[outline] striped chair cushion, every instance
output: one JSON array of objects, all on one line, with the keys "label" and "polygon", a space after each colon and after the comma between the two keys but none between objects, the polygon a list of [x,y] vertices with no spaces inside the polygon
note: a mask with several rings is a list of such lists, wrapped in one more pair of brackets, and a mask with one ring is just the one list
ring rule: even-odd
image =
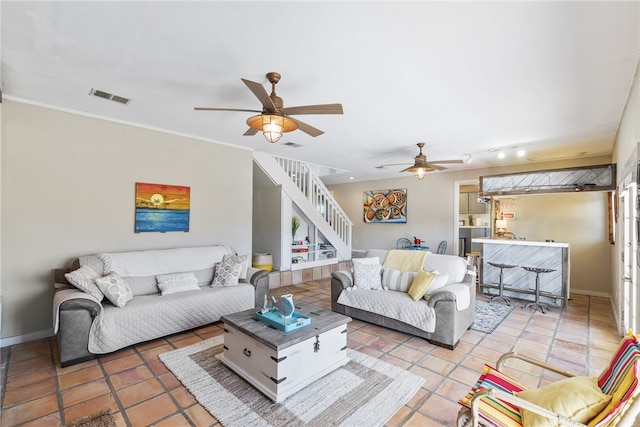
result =
[{"label": "striped chair cushion", "polygon": [[611,401],[605,409],[589,423],[589,427],[615,426],[626,410],[640,394],[640,343],[637,337],[630,332],[622,341],[616,352],[614,354],[608,367],[602,372],[598,378],[598,384],[604,393],[612,395]]},{"label": "striped chair cushion", "polygon": [[[479,389],[492,388],[513,394],[525,390],[527,388],[510,377],[490,366],[485,363],[482,374],[472,388],[458,403],[463,406],[469,408],[471,407],[470,403],[472,398]],[[487,397],[482,399],[479,405],[479,413],[482,418],[489,422],[499,426],[521,426],[522,422],[521,415],[518,407],[502,400]]]}]

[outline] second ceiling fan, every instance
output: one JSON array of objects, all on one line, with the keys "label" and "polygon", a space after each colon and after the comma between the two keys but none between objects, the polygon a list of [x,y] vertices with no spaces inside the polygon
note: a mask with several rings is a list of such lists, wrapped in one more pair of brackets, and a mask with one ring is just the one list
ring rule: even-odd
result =
[{"label": "second ceiling fan", "polygon": [[[445,160],[427,161],[427,157],[423,154],[422,149],[426,143],[421,142],[416,144],[419,148],[419,154],[414,157],[414,164],[398,172],[410,172],[414,173],[418,179],[423,179],[427,172],[438,170],[445,170],[448,169],[440,164],[458,164],[463,163],[463,160]],[[406,165],[411,163],[396,163],[392,164],[388,164],[377,166],[377,168],[385,168],[391,166]]]},{"label": "second ceiling fan", "polygon": [[313,137],[321,135],[323,131],[294,118],[288,117],[293,115],[314,114],[343,114],[342,104],[330,104],[310,105],[284,108],[283,100],[275,94],[275,86],[280,81],[281,75],[275,72],[266,73],[267,78],[272,85],[272,91],[270,96],[262,84],[242,78],[241,79],[263,105],[263,110],[204,107],[194,107],[194,110],[225,111],[254,112],[261,114],[247,118],[248,130],[242,135],[249,136],[261,131],[269,142],[274,143],[278,141],[283,133],[299,129]]}]

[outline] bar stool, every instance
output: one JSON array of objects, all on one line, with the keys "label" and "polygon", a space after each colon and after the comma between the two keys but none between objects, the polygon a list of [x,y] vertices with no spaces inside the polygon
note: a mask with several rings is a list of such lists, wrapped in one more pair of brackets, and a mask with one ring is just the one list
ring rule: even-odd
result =
[{"label": "bar stool", "polygon": [[546,304],[540,302],[540,279],[539,275],[542,273],[547,273],[552,272],[557,270],[552,269],[533,267],[526,267],[521,267],[527,271],[536,273],[535,286],[535,302],[527,303],[524,308],[533,307],[534,311],[539,308],[544,315],[549,308]]},{"label": "bar stool", "polygon": [[475,267],[476,279],[475,278],[476,285],[477,287],[480,283],[481,270],[480,272],[481,265],[480,260],[481,253],[478,251],[471,251],[473,252],[468,252],[465,254],[467,258],[467,264],[470,265],[474,265]]},{"label": "bar stool", "polygon": [[503,295],[504,286],[503,277],[503,270],[518,267],[517,265],[512,265],[499,263],[489,262],[487,263],[492,266],[500,269],[498,286],[499,284],[499,294],[492,297],[491,302],[495,299],[503,300],[509,307],[511,303],[509,298]]}]

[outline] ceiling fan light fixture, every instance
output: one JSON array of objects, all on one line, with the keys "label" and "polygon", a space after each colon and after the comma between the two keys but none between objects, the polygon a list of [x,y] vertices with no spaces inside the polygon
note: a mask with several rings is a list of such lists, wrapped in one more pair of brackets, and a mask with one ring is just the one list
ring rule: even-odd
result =
[{"label": "ceiling fan light fixture", "polygon": [[252,128],[262,132],[266,140],[271,143],[275,143],[281,138],[283,133],[290,132],[298,128],[298,124],[293,120],[281,115],[271,114],[261,114],[249,118],[246,123]]},{"label": "ceiling fan light fixture", "polygon": [[429,172],[435,171],[435,169],[428,166],[423,166],[415,165],[402,171],[400,172],[409,172],[414,173],[416,177],[418,180],[422,180],[426,175]]}]

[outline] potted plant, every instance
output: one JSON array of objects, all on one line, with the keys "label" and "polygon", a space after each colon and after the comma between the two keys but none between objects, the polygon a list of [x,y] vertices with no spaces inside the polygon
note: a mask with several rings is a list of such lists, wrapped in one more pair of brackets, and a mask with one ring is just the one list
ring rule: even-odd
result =
[{"label": "potted plant", "polygon": [[297,231],[300,226],[300,220],[297,216],[293,216],[292,219],[291,226],[292,238],[292,242],[296,241],[295,240],[295,236]]}]

